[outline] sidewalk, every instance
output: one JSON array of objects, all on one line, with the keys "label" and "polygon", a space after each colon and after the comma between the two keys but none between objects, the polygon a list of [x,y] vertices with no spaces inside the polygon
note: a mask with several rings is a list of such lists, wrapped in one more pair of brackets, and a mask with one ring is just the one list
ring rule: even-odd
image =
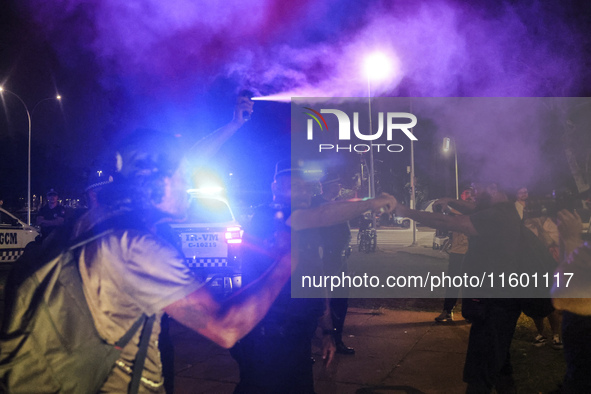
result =
[{"label": "sidewalk", "polygon": [[[470,326],[456,313],[456,322],[439,324],[433,321],[439,312],[423,312],[383,309],[349,308],[345,329],[346,343],[357,350],[354,356],[336,355],[332,365],[326,369],[322,364],[320,353],[320,337],[316,337],[313,343],[315,387],[316,393],[414,393],[464,393],[466,388],[462,380],[462,373]],[[183,394],[204,393],[232,393],[238,380],[238,368],[228,351],[212,343],[174,321],[171,325],[171,333],[175,347],[175,393]],[[386,253],[403,253],[447,260],[448,255],[425,245],[400,247],[393,247],[389,245],[378,245],[379,250]]]},{"label": "sidewalk", "polygon": [[385,251],[387,252],[391,251],[397,253],[404,253],[418,255],[426,256],[438,259],[448,260],[449,254],[443,251],[433,249],[432,246],[425,246],[421,245],[415,246],[409,246],[401,248],[393,248],[386,245],[382,246],[378,246],[379,250]]},{"label": "sidewalk", "polygon": [[[316,338],[313,344],[313,351],[316,362],[314,367],[316,393],[464,393],[465,385],[462,381],[462,371],[470,326],[463,319],[452,323],[436,324],[433,319],[438,313],[395,310],[375,310],[350,307],[345,328],[346,344],[357,349],[354,356],[336,355],[332,365],[327,370],[322,364],[320,353],[320,338]],[[175,393],[231,393],[238,380],[237,365],[226,350],[215,345],[177,323],[172,323],[171,329],[176,355],[176,367]]]},{"label": "sidewalk", "polygon": [[[386,302],[372,303],[370,298],[367,303],[357,301],[355,307],[349,308],[345,325],[345,343],[357,350],[354,356],[336,355],[332,365],[327,370],[322,364],[320,353],[320,336],[316,337],[313,342],[315,389],[318,394],[344,393],[349,394],[407,393],[411,394],[432,393],[460,394],[465,392],[466,386],[462,380],[462,376],[470,326],[457,312],[454,316],[455,321],[451,323],[435,323],[434,319],[440,312],[409,311],[403,309],[405,305],[420,309],[427,304],[426,310],[433,310],[430,302],[439,300],[414,299],[416,304],[402,302],[400,309],[387,309],[381,306]],[[175,365],[175,393],[232,393],[238,380],[238,367],[227,351],[178,324],[173,322],[171,329],[176,352]],[[565,366],[562,352],[554,350],[550,347],[534,347],[530,344],[534,334],[533,324],[530,320],[529,327],[523,326],[520,334],[513,340],[511,356],[520,392],[551,392],[558,389],[565,372]],[[411,258],[418,258],[426,264],[447,265],[448,254],[424,245],[415,246],[394,247],[390,245],[378,245],[378,251],[374,258],[381,256],[398,265],[407,258],[391,259],[392,254],[405,254]],[[373,256],[362,253],[357,256]]]}]

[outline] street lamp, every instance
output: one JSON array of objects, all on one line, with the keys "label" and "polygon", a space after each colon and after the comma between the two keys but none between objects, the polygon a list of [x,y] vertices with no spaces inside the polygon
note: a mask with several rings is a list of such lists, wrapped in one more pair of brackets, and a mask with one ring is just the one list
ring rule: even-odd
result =
[{"label": "street lamp", "polygon": [[55,97],[50,97],[43,99],[39,101],[33,106],[33,110],[29,112],[28,108],[24,101],[15,93],[0,86],[0,94],[6,92],[11,94],[17,98],[21,102],[25,109],[27,115],[28,123],[28,153],[27,186],[27,223],[31,226],[31,119],[32,115],[37,107],[40,103],[45,101],[54,99],[61,100],[61,96],[59,94]]},{"label": "street lamp", "polygon": [[[416,201],[415,178],[415,171],[414,148],[414,142],[411,138],[410,144],[411,142],[411,159],[410,178],[411,192],[410,209],[416,209]],[[411,246],[418,246],[416,235],[417,230],[416,225],[416,220],[411,220],[412,225],[412,229],[413,239]],[[409,98],[409,112],[412,113],[412,98]],[[411,132],[414,136],[414,131],[411,127]]]},{"label": "street lamp", "polygon": [[457,147],[454,139],[453,139],[449,137],[445,137],[443,140],[443,150],[444,152],[448,152],[451,148],[452,142],[453,144],[454,155],[455,161],[455,181],[456,199],[459,199],[459,193],[458,174],[457,153]]},{"label": "street lamp", "polygon": [[[368,81],[368,96],[369,118],[369,129],[370,133],[373,133],[371,110],[371,80],[377,81],[386,79],[391,76],[393,67],[389,58],[383,52],[374,52],[366,57],[364,63],[364,71]],[[375,184],[374,169],[373,146],[373,139],[370,143],[370,148],[369,153],[370,157],[369,170],[369,197],[375,197]],[[374,232],[376,228],[376,220],[375,215],[372,214],[372,221]]]}]

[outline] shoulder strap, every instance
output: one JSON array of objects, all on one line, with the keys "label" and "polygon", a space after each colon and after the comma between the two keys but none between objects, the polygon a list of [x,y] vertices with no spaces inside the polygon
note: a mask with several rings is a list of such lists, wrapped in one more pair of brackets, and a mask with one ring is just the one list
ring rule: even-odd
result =
[{"label": "shoulder strap", "polygon": [[147,318],[146,314],[142,314],[134,323],[128,330],[114,345],[118,350],[122,350],[129,342],[133,336],[138,330],[145,322]]},{"label": "shoulder strap", "polygon": [[[133,367],[132,379],[131,380],[128,392],[130,394],[137,394],[139,387],[146,357],[149,343],[155,319],[155,315],[151,315],[146,321],[143,328],[140,339],[139,347]],[[146,318],[145,313],[139,319]]]},{"label": "shoulder strap", "polygon": [[108,229],[99,233],[98,234],[92,230],[88,231],[89,232],[84,233],[75,239],[70,242],[66,250],[74,250],[79,248],[87,244],[108,234],[114,231],[114,229]]}]

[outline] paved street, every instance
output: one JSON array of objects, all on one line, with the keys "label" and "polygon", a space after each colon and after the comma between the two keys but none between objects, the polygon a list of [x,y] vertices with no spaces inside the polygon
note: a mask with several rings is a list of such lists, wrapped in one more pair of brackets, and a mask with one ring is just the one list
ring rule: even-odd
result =
[{"label": "paved street", "polygon": [[[455,324],[436,324],[433,320],[438,312],[420,312],[366,307],[352,307],[348,313],[345,332],[347,344],[357,349],[356,356],[337,355],[332,367],[326,368],[321,363],[319,336],[313,342],[315,385],[316,393],[464,393],[465,385],[462,381],[462,371],[469,330],[469,325],[457,314]],[[221,348],[180,325],[172,323],[171,331],[176,351],[176,366],[175,393],[232,393],[238,378],[237,366],[227,350]],[[412,242],[412,229],[386,228],[378,230],[378,252],[369,254],[356,252],[356,229],[352,229],[354,250],[348,262],[351,276],[366,271],[379,272],[383,274],[404,270],[408,267],[421,266],[445,270],[447,266],[447,254],[432,249],[434,230],[422,229],[417,232],[418,246],[408,247]]]},{"label": "paved street", "polygon": [[[319,333],[313,343],[315,389],[318,394],[354,394],[401,393],[411,394],[434,393],[459,394],[465,392],[466,384],[461,380],[470,326],[457,312],[452,323],[436,324],[433,319],[440,311],[441,299],[426,300],[414,299],[369,299],[350,301],[353,306],[349,310],[344,331],[346,343],[357,350],[354,356],[337,355],[332,366],[325,368],[321,363]],[[175,348],[175,393],[185,394],[210,393],[232,393],[238,379],[238,368],[228,351],[206,340],[190,330],[172,322],[171,332]],[[513,340],[512,357],[517,375],[523,379],[517,381],[519,392],[549,392],[557,388],[563,373],[562,353],[547,346],[539,348],[532,346],[533,328],[525,330],[525,338]],[[371,265],[389,267],[420,265],[447,269],[447,255],[426,246],[400,248],[394,245],[409,237],[409,230],[382,230],[384,242],[389,239],[393,246],[378,242],[379,250],[375,253],[367,254],[354,251],[349,261],[349,266],[358,271]],[[532,381],[528,378],[530,369],[549,371],[558,368],[558,372],[545,374]],[[420,239],[428,240],[430,235],[426,232]],[[397,310],[388,309],[381,305],[390,305]],[[420,310],[410,311],[404,308],[415,308]]]},{"label": "paved street", "polygon": [[[319,336],[313,342],[315,385],[318,394],[346,393],[366,394],[375,393],[464,393],[465,385],[462,381],[462,371],[470,326],[457,313],[453,324],[436,324],[433,320],[438,313],[441,303],[440,299],[424,300],[416,299],[369,299],[352,301],[345,327],[346,343],[358,352],[353,356],[337,355],[333,365],[327,369],[321,364]],[[185,394],[200,393],[232,393],[238,378],[238,368],[228,351],[216,345],[190,330],[173,321],[171,325],[171,333],[175,349],[175,393]],[[445,270],[447,266],[447,254],[431,249],[433,231],[418,231],[419,246],[401,247],[413,239],[411,231],[402,229],[379,229],[378,234],[378,252],[370,254],[354,251],[349,261],[352,274],[372,268],[388,272],[419,266]],[[535,368],[548,371],[563,364],[562,354],[548,347],[536,348],[531,346],[531,335],[527,332],[524,340],[515,340],[512,355],[517,370]],[[539,381],[519,383],[533,385],[519,392],[548,392],[556,388],[561,376],[560,372]],[[419,309],[414,311],[403,310],[406,308]],[[529,374],[523,371],[520,376]]]},{"label": "paved street", "polygon": [[[357,352],[354,356],[337,355],[332,365],[326,369],[321,361],[318,336],[313,343],[315,384],[316,393],[463,393],[466,385],[462,382],[462,371],[469,329],[469,325],[462,321],[447,325],[434,324],[433,319],[437,314],[433,312],[422,312],[379,310],[351,308],[348,315],[346,331],[348,344],[356,348]],[[184,394],[211,393],[232,393],[238,378],[237,366],[227,350],[221,348],[176,323],[171,328],[176,351],[176,366],[175,393]]]},{"label": "paved street", "polygon": [[350,292],[350,297],[355,298],[440,298],[444,297],[443,291],[436,289],[432,291],[415,286],[395,287],[383,286],[389,276],[414,276],[419,275],[426,278],[427,273],[435,274],[447,271],[447,253],[432,248],[435,230],[428,228],[422,227],[416,230],[416,245],[412,246],[413,238],[412,229],[392,228],[381,228],[377,230],[377,252],[368,254],[357,252],[357,229],[352,229],[352,243],[353,253],[347,263],[349,276],[374,276],[380,279],[380,285],[376,287],[365,286],[352,288]]}]

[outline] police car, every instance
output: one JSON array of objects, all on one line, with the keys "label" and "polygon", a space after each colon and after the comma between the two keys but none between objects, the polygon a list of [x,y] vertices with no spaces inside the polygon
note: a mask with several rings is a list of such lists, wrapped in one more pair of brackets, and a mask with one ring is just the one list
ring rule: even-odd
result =
[{"label": "police car", "polygon": [[34,240],[39,234],[36,228],[26,224],[10,213],[0,207],[0,263],[10,263],[18,259],[23,252],[26,245]]},{"label": "police car", "polygon": [[186,259],[186,264],[199,276],[213,287],[217,287],[227,293],[241,286],[241,268],[240,253],[243,231],[240,225],[236,220],[228,202],[224,197],[199,190],[190,190],[191,199],[187,218],[184,222],[173,224],[172,227],[178,236],[178,240]]}]

